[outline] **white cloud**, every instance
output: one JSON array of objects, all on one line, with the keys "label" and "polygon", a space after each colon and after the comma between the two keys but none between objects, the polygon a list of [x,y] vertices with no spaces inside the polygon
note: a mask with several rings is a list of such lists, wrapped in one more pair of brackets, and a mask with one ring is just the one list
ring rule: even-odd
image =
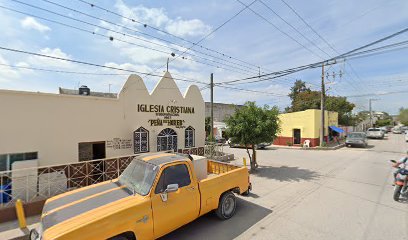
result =
[{"label": "white cloud", "polygon": [[[73,66],[73,64],[71,63],[66,61],[48,58],[44,57],[36,56],[29,56],[27,62],[30,64],[37,66],[45,67],[49,67],[68,68]],[[44,48],[39,51],[40,54],[56,57],[60,58],[71,59],[70,55],[69,55],[58,48],[52,48],[54,49],[48,48]]]},{"label": "white cloud", "polygon": [[[205,35],[211,31],[211,27],[207,25],[199,19],[184,20],[180,17],[175,19],[171,19],[167,14],[163,8],[148,8],[141,5],[134,7],[130,7],[125,4],[122,0],[118,0],[115,6],[119,11],[123,15],[127,17],[131,18],[137,21],[147,24],[151,26],[163,28],[167,31],[173,34],[181,37],[188,36],[201,36]],[[141,26],[127,19],[122,19],[123,23],[137,27]]]},{"label": "white cloud", "polygon": [[178,36],[202,36],[207,34],[211,31],[211,27],[207,25],[205,25],[205,23],[198,19],[187,20],[183,20],[180,18],[175,19],[177,20],[170,20],[167,25],[166,28],[167,31]]},{"label": "white cloud", "polygon": [[19,74],[17,70],[11,67],[10,67],[6,65],[10,65],[8,61],[5,58],[0,55],[0,83],[5,83],[18,78],[19,76]]},{"label": "white cloud", "polygon": [[51,28],[45,25],[38,22],[35,18],[31,17],[27,17],[20,21],[22,27],[26,29],[33,29],[43,33],[51,30]]}]

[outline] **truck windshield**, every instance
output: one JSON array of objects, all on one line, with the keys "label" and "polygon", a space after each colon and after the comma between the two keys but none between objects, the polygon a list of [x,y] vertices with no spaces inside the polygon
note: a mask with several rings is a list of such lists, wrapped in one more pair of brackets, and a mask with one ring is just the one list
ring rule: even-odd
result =
[{"label": "truck windshield", "polygon": [[119,182],[124,185],[132,191],[140,195],[144,196],[148,194],[152,186],[154,180],[158,171],[159,167],[137,159],[134,159],[123,172],[119,177]]}]

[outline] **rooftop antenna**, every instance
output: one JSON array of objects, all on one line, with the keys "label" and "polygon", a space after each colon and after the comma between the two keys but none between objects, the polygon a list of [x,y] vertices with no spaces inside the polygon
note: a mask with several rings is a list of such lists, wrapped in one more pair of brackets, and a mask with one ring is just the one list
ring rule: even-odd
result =
[{"label": "rooftop antenna", "polygon": [[167,71],[168,73],[169,62],[169,58],[167,58]]}]

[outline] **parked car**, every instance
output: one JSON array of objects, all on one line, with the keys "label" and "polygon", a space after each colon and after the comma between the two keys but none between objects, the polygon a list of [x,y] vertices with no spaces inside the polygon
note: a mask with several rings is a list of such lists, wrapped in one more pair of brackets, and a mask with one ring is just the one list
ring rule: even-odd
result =
[{"label": "parked car", "polygon": [[408,130],[406,131],[405,132],[405,137],[404,137],[406,142],[408,142]]},{"label": "parked car", "polygon": [[384,133],[380,128],[369,128],[366,133],[367,138],[383,139],[385,134]]},{"label": "parked car", "polygon": [[388,127],[380,127],[380,128],[384,133],[385,134],[389,132],[389,131]]},{"label": "parked car", "polygon": [[209,160],[197,157],[171,153],[157,153],[142,155],[135,157],[120,176],[116,179],[104,182],[75,190],[47,199],[44,206],[39,229],[30,231],[30,239],[127,239],[156,239],[184,225],[213,210],[220,219],[225,220],[230,218],[235,214],[237,202],[234,193],[241,194],[248,194],[251,187],[247,168]]},{"label": "parked car", "polygon": [[[232,143],[232,138],[228,139],[226,143],[232,148],[236,148],[234,147],[241,148],[245,148],[245,145],[241,144]],[[271,145],[273,143],[261,143],[256,145],[256,149],[265,149],[266,147]],[[252,148],[252,145],[248,145],[248,148]]]},{"label": "parked car", "polygon": [[256,149],[265,149],[266,147],[271,145],[271,143],[261,143],[256,145]]},{"label": "parked car", "polygon": [[348,133],[346,139],[346,143],[345,143],[347,147],[351,147],[355,146],[366,147],[368,146],[368,143],[366,135],[364,132],[350,132],[352,133]]},{"label": "parked car", "polygon": [[226,143],[226,139],[222,137],[215,137],[215,142],[218,143],[225,144]]},{"label": "parked car", "polygon": [[403,132],[401,128],[399,127],[394,127],[392,131],[394,134],[402,134]]}]

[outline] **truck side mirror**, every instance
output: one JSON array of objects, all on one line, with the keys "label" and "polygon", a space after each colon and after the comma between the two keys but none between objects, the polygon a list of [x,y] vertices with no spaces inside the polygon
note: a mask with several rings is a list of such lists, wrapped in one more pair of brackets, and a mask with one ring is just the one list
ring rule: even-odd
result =
[{"label": "truck side mirror", "polygon": [[160,194],[160,196],[163,202],[166,202],[168,199],[168,193],[177,191],[179,189],[179,185],[177,184],[169,184],[167,187],[167,188],[164,192]]},{"label": "truck side mirror", "polygon": [[168,188],[164,191],[168,193],[177,191],[179,187],[179,185],[177,184],[170,184],[166,187]]}]

